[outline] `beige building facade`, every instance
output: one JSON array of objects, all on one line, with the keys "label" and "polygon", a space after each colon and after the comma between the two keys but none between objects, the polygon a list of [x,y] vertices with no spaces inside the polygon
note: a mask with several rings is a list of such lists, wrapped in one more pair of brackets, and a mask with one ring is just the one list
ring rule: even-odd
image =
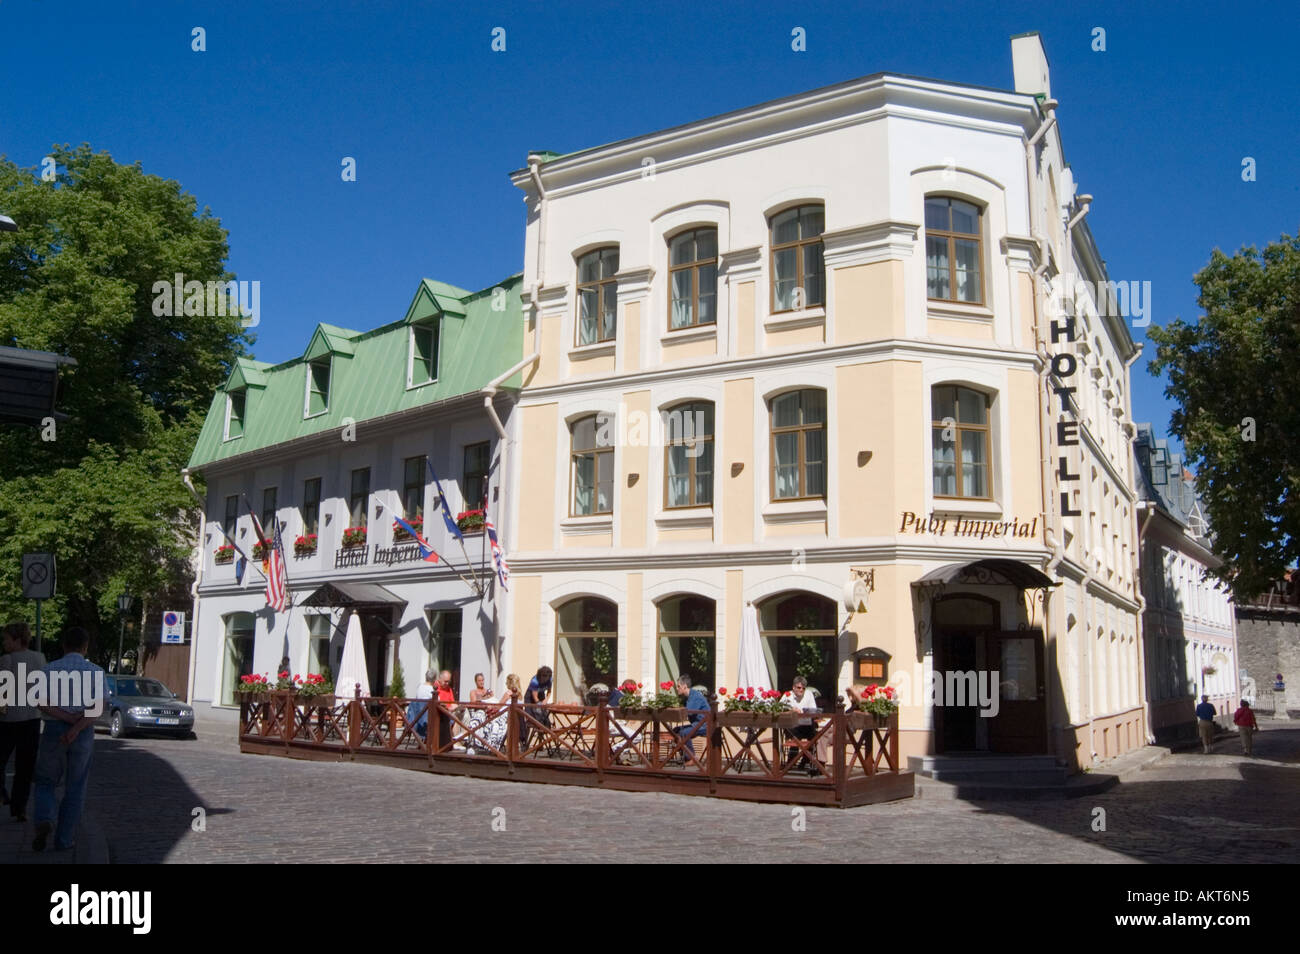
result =
[{"label": "beige building facade", "polygon": [[535,154],[512,178],[526,197],[523,382],[504,457],[511,588],[502,596],[504,667],[526,677],[543,664],[556,670],[556,699],[575,702],[584,689],[629,677],[648,683],[684,672],[711,690],[735,686],[742,615],[753,604],[773,685],[804,675],[828,709],[847,687],[883,681],[900,687],[903,755],[978,753],[1049,755],[1074,770],[1147,743],[1137,589],[1129,368],[1138,355],[1084,218],[1090,197],[1078,194],[1064,157],[1043,47],[1032,34],[1013,40],[1014,90],[995,90],[884,73],[571,155]]}]

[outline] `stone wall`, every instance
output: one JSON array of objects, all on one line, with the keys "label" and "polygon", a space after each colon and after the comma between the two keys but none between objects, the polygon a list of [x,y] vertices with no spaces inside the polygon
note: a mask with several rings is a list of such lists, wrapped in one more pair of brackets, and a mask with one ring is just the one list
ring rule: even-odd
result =
[{"label": "stone wall", "polygon": [[[1242,695],[1247,698],[1254,696],[1253,706],[1262,713],[1273,712],[1281,719],[1287,711],[1292,718],[1300,717],[1300,611],[1292,607],[1267,609],[1253,606],[1240,606],[1236,608],[1237,621],[1239,665],[1245,672],[1242,682]],[[1282,673],[1286,688],[1285,692],[1273,692],[1276,673]]]}]

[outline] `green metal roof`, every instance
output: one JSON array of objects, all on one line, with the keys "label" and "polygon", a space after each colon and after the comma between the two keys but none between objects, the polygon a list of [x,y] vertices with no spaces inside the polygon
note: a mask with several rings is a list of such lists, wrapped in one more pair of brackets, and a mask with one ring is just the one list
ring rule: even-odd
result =
[{"label": "green metal roof", "polygon": [[[214,396],[188,465],[191,469],[343,426],[345,417],[359,422],[477,391],[523,358],[524,324],[520,294],[523,276],[517,274],[487,289],[474,293],[440,282],[423,279],[404,318],[364,333],[325,324],[317,325],[304,356],[274,366],[244,358],[238,359],[225,386]],[[409,321],[440,320],[438,381],[408,389]],[[315,417],[304,418],[307,363],[327,353],[333,357],[328,409]],[[223,441],[227,391],[245,388],[244,435]],[[505,385],[519,387],[518,374]]]}]

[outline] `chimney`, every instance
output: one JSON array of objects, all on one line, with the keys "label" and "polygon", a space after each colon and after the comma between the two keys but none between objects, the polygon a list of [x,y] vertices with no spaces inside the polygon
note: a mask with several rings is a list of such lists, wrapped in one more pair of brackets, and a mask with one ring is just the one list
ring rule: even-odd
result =
[{"label": "chimney", "polygon": [[1042,94],[1045,98],[1051,98],[1050,79],[1050,69],[1040,35],[1036,30],[1011,37],[1014,88],[1016,92],[1032,95]]}]

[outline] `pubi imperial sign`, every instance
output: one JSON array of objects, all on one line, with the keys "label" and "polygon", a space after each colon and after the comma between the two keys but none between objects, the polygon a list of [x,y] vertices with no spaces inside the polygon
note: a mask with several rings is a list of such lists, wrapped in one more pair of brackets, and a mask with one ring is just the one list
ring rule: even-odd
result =
[{"label": "pubi imperial sign", "polygon": [[1005,537],[1034,538],[1037,531],[1038,515],[1025,522],[1016,517],[1009,521],[1000,521],[971,518],[959,515],[951,516],[932,513],[927,517],[908,511],[902,511],[899,533],[910,532],[925,535],[964,537],[979,539]]}]

